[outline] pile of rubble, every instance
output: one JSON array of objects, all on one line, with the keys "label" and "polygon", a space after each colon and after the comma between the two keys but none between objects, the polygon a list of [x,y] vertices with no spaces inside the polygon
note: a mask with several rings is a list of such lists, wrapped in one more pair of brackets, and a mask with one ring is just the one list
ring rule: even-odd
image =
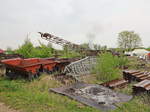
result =
[{"label": "pile of rubble", "polygon": [[96,108],[101,110],[106,111],[113,109],[115,109],[117,104],[121,102],[125,102],[129,101],[132,97],[133,96],[130,96],[123,94],[112,91],[112,90],[100,85],[92,84],[87,84],[79,82],[74,84],[73,85],[59,88],[52,88],[49,90],[60,94],[65,95],[76,100],[85,104]]}]

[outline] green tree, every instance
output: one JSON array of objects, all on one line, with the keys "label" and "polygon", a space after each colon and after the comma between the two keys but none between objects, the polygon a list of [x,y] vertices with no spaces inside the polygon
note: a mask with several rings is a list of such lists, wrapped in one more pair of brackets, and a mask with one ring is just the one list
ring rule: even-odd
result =
[{"label": "green tree", "polygon": [[34,57],[33,56],[33,52],[32,52],[34,48],[34,47],[29,38],[26,38],[23,44],[23,45],[20,46],[19,49],[16,50],[16,52],[22,55],[26,58]]},{"label": "green tree", "polygon": [[142,45],[142,41],[139,35],[133,31],[123,31],[119,33],[118,38],[118,46],[121,48],[130,50],[136,48],[143,46]]},{"label": "green tree", "polygon": [[33,53],[33,57],[37,57],[41,58],[52,57],[54,50],[52,47],[53,46],[48,43],[48,45],[46,45],[43,43],[39,41],[40,45],[40,46],[35,47],[32,52]]},{"label": "green tree", "polygon": [[84,43],[79,45],[81,46],[79,47],[82,47],[84,49],[90,49],[89,44],[90,43]]},{"label": "green tree", "polygon": [[9,54],[14,54],[14,49],[13,51],[11,47],[7,47],[6,53]]}]

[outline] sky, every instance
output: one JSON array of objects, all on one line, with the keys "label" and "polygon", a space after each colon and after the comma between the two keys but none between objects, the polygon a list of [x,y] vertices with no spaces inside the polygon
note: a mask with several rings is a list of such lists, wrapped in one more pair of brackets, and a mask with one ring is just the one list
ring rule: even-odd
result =
[{"label": "sky", "polygon": [[[150,0],[0,0],[0,48],[5,49],[8,47],[12,47],[14,49],[21,45],[28,36],[34,44],[34,45],[38,45],[38,39],[45,43],[47,43],[46,41],[41,39],[39,34],[36,32],[47,32],[77,44],[83,43],[91,41],[96,44],[105,45],[109,47],[117,47],[117,43],[118,33],[125,30],[134,31],[139,34],[142,40],[144,47],[149,47],[150,37]],[[88,38],[88,34],[95,34],[92,40]]]}]

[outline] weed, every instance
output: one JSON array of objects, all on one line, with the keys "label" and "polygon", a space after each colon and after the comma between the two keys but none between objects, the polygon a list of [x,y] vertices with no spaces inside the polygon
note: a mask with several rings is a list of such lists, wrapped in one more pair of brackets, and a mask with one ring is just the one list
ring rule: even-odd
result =
[{"label": "weed", "polygon": [[121,77],[120,73],[120,69],[118,68],[121,68],[127,64],[127,59],[123,57],[120,57],[114,56],[110,53],[102,53],[104,54],[100,54],[98,57],[97,64],[94,70],[94,71],[97,75],[98,79],[105,82],[106,81],[108,81],[119,78]]}]

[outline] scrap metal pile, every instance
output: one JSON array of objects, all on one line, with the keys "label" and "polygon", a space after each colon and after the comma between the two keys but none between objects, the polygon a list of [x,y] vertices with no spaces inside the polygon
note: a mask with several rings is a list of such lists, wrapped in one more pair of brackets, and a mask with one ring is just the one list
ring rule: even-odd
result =
[{"label": "scrap metal pile", "polygon": [[120,88],[125,87],[127,84],[133,82],[131,81],[137,82],[139,83],[134,84],[132,88],[133,90],[133,94],[144,93],[142,92],[150,93],[150,72],[146,71],[142,72],[137,70],[125,70],[124,69],[123,74],[124,79],[119,79],[113,80],[100,84],[101,85],[102,85],[111,89]]},{"label": "scrap metal pile", "polygon": [[126,70],[128,71],[123,71],[124,78],[127,80],[129,80],[129,82],[136,81],[140,82],[136,84],[134,84],[133,89],[133,93],[136,94],[143,92],[145,92],[150,93],[150,72],[146,71],[142,72],[137,70]]},{"label": "scrap metal pile", "polygon": [[128,70],[130,71],[125,71],[124,70],[123,75],[126,80],[133,81],[142,81],[146,79],[150,79],[150,72],[146,71],[143,72],[135,70]]},{"label": "scrap metal pile", "polygon": [[139,93],[137,94],[144,92],[150,93],[150,80],[144,80],[140,82],[139,83],[134,85],[133,88],[133,93],[135,94]]},{"label": "scrap metal pile", "polygon": [[100,110],[107,111],[113,109],[115,109],[118,103],[122,102],[126,102],[130,100],[131,100],[132,96],[130,96],[123,94],[112,91],[112,90],[100,85],[92,84],[87,84],[79,82],[74,84],[73,85],[59,88],[52,88],[49,90],[63,95],[64,95],[68,96],[73,99],[83,103],[90,106],[94,107]]},{"label": "scrap metal pile", "polygon": [[[132,97],[132,96],[127,95],[116,92],[110,89],[122,88],[132,81],[140,81],[132,86],[133,94],[134,95],[145,92],[148,93],[150,93],[150,81],[149,77],[146,76],[149,75],[149,72],[141,72],[137,70],[124,70],[123,73],[124,79],[119,79],[113,80],[103,83],[99,85],[93,84],[86,84],[82,82],[78,82],[73,84],[70,86],[66,86],[58,88],[50,88],[50,91],[64,95],[65,95],[82,103],[96,108],[101,110],[106,111],[116,108],[118,103],[123,102],[129,101]],[[147,77],[147,79],[143,78],[143,79],[144,80],[138,79],[142,77]],[[141,75],[142,73],[143,75],[143,76]],[[139,76],[139,77],[136,76],[140,75]]]},{"label": "scrap metal pile", "polygon": [[80,60],[78,60],[74,62],[73,62],[65,67],[64,72],[65,73],[68,75],[70,75],[77,79],[82,75],[85,75],[90,74],[93,68],[96,64],[96,57],[90,56],[92,57],[87,57]]}]

